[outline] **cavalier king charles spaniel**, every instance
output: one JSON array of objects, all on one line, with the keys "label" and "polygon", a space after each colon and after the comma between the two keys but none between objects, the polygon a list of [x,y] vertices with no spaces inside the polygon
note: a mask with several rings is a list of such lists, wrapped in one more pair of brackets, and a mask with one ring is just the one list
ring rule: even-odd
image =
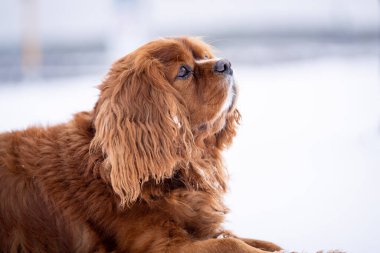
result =
[{"label": "cavalier king charles spaniel", "polygon": [[0,134],[0,252],[44,252],[49,253],[64,252],[187,253],[259,253],[279,251],[280,247],[270,242],[240,238],[223,229],[221,225],[228,210],[223,203],[223,195],[226,191],[227,176],[220,153],[232,142],[240,116],[235,106],[237,90],[230,61],[216,58],[207,44],[196,38],[181,37],[154,40],[115,62],[101,85],[99,98],[93,110],[76,114],[70,122],[45,128],[37,127]]}]

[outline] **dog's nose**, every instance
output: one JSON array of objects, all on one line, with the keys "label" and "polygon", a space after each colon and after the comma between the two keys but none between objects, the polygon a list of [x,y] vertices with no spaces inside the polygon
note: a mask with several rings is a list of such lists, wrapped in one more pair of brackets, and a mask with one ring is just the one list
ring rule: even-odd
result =
[{"label": "dog's nose", "polygon": [[214,71],[220,73],[231,75],[233,74],[230,61],[229,61],[226,59],[221,59],[216,62],[214,66]]}]

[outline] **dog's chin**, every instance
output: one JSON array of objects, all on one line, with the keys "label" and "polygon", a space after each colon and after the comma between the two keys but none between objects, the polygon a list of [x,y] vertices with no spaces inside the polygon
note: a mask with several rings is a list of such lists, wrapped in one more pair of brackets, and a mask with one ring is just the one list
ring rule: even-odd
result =
[{"label": "dog's chin", "polygon": [[236,102],[237,89],[234,81],[233,78],[229,77],[228,79],[227,77],[227,85],[228,87],[227,96],[223,104],[219,113],[220,114],[222,114],[226,112],[230,112],[233,109]]},{"label": "dog's chin", "polygon": [[201,124],[199,130],[203,130],[212,129],[217,132],[222,130],[225,126],[227,116],[230,112],[234,110],[236,102],[236,89],[235,85],[231,85],[229,89],[228,94],[224,102],[221,107],[221,108],[213,119],[207,123]]}]

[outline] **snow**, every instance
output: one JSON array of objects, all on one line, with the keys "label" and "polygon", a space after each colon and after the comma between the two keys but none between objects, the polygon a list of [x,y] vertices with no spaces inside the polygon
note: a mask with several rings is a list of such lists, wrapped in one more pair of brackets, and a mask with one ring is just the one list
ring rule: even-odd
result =
[{"label": "snow", "polygon": [[[231,175],[230,191],[225,200],[231,210],[226,223],[227,228],[242,236],[270,240],[290,250],[313,252],[322,249],[340,249],[352,253],[372,253],[380,248],[380,183],[380,81],[378,60],[376,56],[352,58],[328,58],[271,65],[233,65],[240,88],[239,106],[243,119],[233,146],[226,152],[225,159]],[[90,110],[96,101],[98,92],[95,87],[100,83],[105,73],[95,76],[46,81],[38,80],[16,84],[0,85],[0,131],[24,128],[31,125],[53,124],[68,121],[73,113],[83,110]]]},{"label": "snow", "polygon": [[243,119],[238,136],[226,156],[231,175],[231,191],[226,201],[232,209],[227,225],[239,234],[272,240],[289,249],[310,252],[322,249],[341,249],[351,253],[375,252],[379,248],[380,222],[380,185],[380,83],[378,59],[374,58],[345,59],[333,58],[311,62],[274,66],[266,68],[235,68],[241,85],[240,107]]}]

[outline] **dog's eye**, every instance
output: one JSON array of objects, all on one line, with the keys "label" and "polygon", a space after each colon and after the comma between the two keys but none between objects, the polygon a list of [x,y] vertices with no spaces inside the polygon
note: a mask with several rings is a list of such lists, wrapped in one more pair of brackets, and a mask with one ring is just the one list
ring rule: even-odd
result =
[{"label": "dog's eye", "polygon": [[177,78],[181,79],[185,79],[190,76],[191,71],[190,67],[186,65],[182,65],[179,69],[177,76]]}]

